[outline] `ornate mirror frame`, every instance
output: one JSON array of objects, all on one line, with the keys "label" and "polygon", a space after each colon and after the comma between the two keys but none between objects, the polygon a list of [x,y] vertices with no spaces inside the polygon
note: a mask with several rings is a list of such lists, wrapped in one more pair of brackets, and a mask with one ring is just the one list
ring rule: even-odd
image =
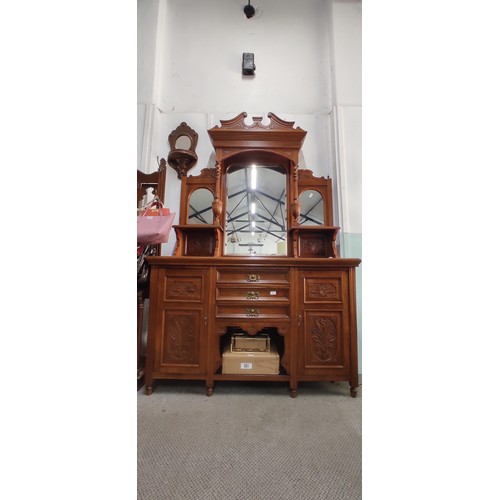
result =
[{"label": "ornate mirror frame", "polygon": [[[220,121],[221,125],[207,130],[215,152],[215,167],[203,169],[200,175],[187,177],[185,173],[181,174],[182,182],[180,217],[180,225],[175,226],[177,241],[175,255],[183,256],[223,255],[227,190],[226,175],[228,168],[235,165],[250,165],[254,163],[283,167],[287,176],[287,256],[292,257],[338,257],[334,242],[339,228],[331,225],[333,220],[331,178],[315,178],[311,170],[299,170],[299,154],[307,132],[298,127],[294,128],[294,122],[282,120],[272,112],[268,113],[269,122],[266,126],[262,124],[263,117],[252,117],[253,122],[248,126],[245,122],[248,113],[243,112],[232,119]],[[213,224],[188,224],[188,201],[192,192],[199,188],[206,188],[214,194],[214,200],[212,204]],[[301,226],[299,196],[301,192],[310,189],[316,190],[322,195],[324,210],[324,226]]]},{"label": "ornate mirror frame", "polygon": [[[198,134],[183,121],[175,130],[171,132],[168,138],[170,150],[167,160],[169,165],[176,171],[179,179],[186,175],[189,170],[197,163],[198,157],[196,153],[196,148],[198,140]],[[178,140],[183,137],[189,147],[185,149],[179,149],[178,146],[179,145]]]},{"label": "ornate mirror frame", "polygon": [[[225,190],[225,175],[228,167],[236,161],[250,163],[264,162],[268,165],[279,165],[284,167],[287,174],[289,199],[294,201],[287,204],[287,219],[292,225],[298,223],[298,163],[299,153],[307,132],[299,128],[293,128],[294,122],[283,121],[272,112],[267,115],[270,120],[268,125],[262,125],[262,117],[253,117],[253,123],[249,126],[244,121],[248,114],[243,112],[231,120],[221,120],[221,126],[212,128],[208,132],[216,154],[216,168],[218,180],[215,200],[219,200],[222,212]],[[219,212],[214,220],[214,222],[221,220]]]},{"label": "ornate mirror frame", "polygon": [[[192,194],[199,189],[207,189],[213,196],[215,199],[216,187],[215,169],[211,168],[205,168],[196,176],[182,176],[180,215],[179,220],[181,224],[189,224],[189,202]],[[212,211],[207,216],[212,224]]]},{"label": "ornate mirror frame", "polygon": [[340,227],[332,225],[333,221],[332,196],[332,180],[328,178],[314,176],[311,170],[298,170],[298,190],[299,200],[301,192],[310,191],[316,191],[323,197],[324,225],[320,225],[292,227],[290,231],[292,240],[293,256],[300,257],[339,257],[336,245],[336,240]]}]

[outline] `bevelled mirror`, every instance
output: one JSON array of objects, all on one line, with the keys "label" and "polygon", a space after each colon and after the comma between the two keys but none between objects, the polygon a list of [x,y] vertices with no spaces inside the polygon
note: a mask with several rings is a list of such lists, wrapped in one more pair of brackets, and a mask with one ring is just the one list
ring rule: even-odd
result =
[{"label": "bevelled mirror", "polygon": [[192,141],[189,137],[185,135],[181,135],[176,139],[175,144],[175,149],[180,150],[189,150],[191,147]]},{"label": "bevelled mirror", "polygon": [[225,255],[244,255],[248,256],[257,255],[287,255],[287,173],[283,167],[253,164],[246,166],[229,166],[226,172],[226,184]]},{"label": "bevelled mirror", "polygon": [[212,224],[213,215],[212,208],[212,203],[214,199],[212,192],[208,189],[204,188],[200,188],[193,191],[189,197],[188,206],[188,217],[187,224]]},{"label": "bevelled mirror", "polygon": [[324,202],[322,194],[318,191],[310,189],[311,190],[306,190],[300,193],[299,200],[301,207],[299,225],[313,225],[311,226],[317,225],[321,226],[325,224],[324,213]]}]

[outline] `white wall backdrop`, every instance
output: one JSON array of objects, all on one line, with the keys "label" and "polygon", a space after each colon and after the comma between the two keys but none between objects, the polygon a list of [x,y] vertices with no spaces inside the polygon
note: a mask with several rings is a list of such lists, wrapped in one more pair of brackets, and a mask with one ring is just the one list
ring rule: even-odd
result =
[{"label": "white wall backdrop", "polygon": [[[328,41],[328,18],[324,14],[329,5],[323,0],[265,0],[253,2],[257,12],[253,18],[247,19],[243,12],[244,0],[220,0],[213,2],[194,0],[169,0],[167,22],[165,28],[165,44],[169,49],[164,60],[164,78],[162,87],[160,107],[166,112],[186,112],[197,111],[229,113],[234,115],[244,109],[279,113],[328,113],[331,106],[329,75],[325,70],[329,64]],[[254,77],[241,75],[242,52],[251,52],[255,54],[256,73]]]}]

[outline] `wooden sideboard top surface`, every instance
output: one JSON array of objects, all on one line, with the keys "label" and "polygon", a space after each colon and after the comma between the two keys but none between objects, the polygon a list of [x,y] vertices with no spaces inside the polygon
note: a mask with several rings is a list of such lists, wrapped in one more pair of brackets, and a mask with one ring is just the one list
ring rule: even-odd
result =
[{"label": "wooden sideboard top surface", "polygon": [[233,256],[214,257],[184,256],[152,256],[147,258],[148,263],[152,266],[168,266],[172,265],[187,266],[239,266],[250,267],[259,266],[272,267],[281,266],[304,267],[354,268],[360,265],[362,259],[354,258],[303,258],[285,257]]}]

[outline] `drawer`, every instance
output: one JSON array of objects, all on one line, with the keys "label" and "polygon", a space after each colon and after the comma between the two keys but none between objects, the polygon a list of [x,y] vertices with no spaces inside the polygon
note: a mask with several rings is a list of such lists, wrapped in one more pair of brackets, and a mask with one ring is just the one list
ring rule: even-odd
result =
[{"label": "drawer", "polygon": [[232,301],[236,300],[241,301],[247,301],[250,303],[258,303],[272,301],[276,301],[280,302],[284,301],[289,302],[289,288],[279,287],[272,287],[268,286],[264,287],[251,286],[251,285],[247,287],[228,287],[218,286],[216,295],[217,300],[226,301]]},{"label": "drawer", "polygon": [[217,269],[217,279],[218,283],[254,283],[269,284],[273,283],[278,284],[288,284],[289,268],[260,269],[256,268],[254,269]]},{"label": "drawer", "polygon": [[276,304],[263,306],[255,304],[248,305],[238,305],[216,304],[216,318],[239,318],[237,319],[245,318],[258,319],[262,318],[289,319],[289,304],[277,305]]}]

